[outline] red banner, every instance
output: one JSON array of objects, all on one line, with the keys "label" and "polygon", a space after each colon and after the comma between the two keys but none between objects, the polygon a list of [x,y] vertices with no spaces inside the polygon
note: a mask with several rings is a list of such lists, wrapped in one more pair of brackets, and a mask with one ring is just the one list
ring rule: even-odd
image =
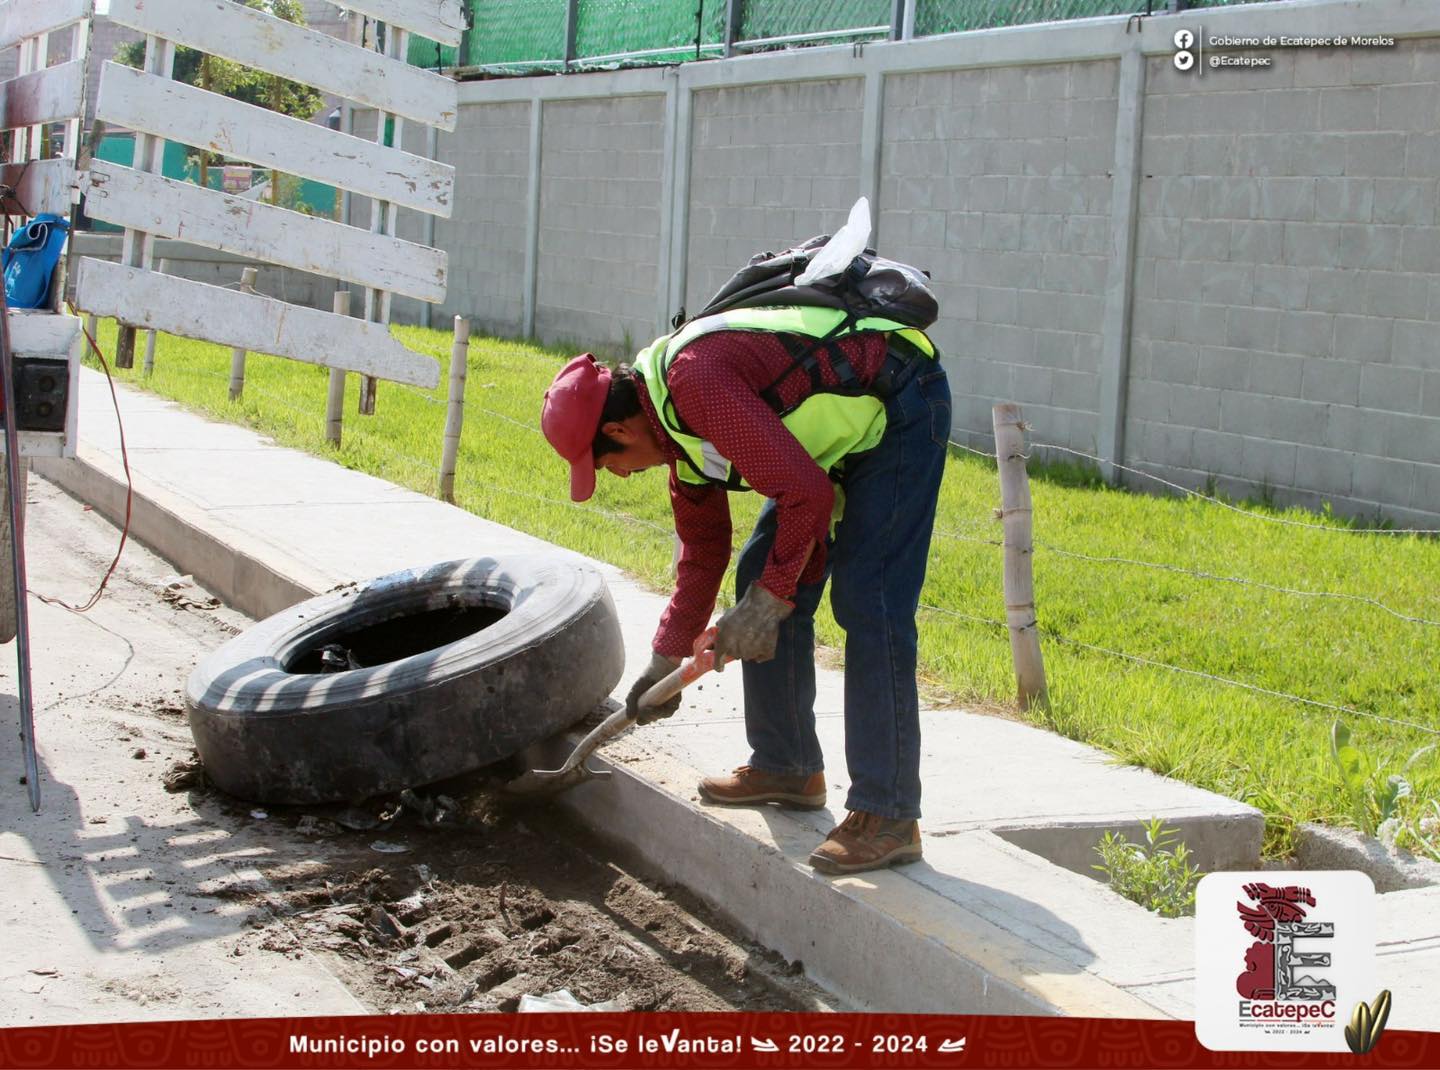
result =
[{"label": "red banner", "polygon": [[843,1067],[1440,1067],[1440,1033],[1389,1031],[1366,1056],[1214,1053],[1199,1046],[1190,1022],[989,1016],[819,1014],[577,1014],[427,1015],[192,1021],[0,1029],[0,1068],[156,1067],[323,1068],[474,1067],[618,1068]]}]

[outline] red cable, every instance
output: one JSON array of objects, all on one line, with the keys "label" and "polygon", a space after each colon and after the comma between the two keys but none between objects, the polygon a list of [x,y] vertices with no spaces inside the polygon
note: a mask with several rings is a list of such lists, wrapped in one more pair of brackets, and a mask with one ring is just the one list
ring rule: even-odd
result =
[{"label": "red cable", "polygon": [[[125,517],[116,554],[95,592],[83,606],[74,606],[60,599],[48,597],[31,590],[31,594],[45,604],[56,605],[77,613],[87,612],[98,603],[115,571],[127,541],[131,519],[133,499],[133,482],[128,461],[128,453],[115,385],[108,365],[96,341],[81,324],[81,330],[89,343],[91,349],[99,360],[107,378],[117,419],[123,466],[127,483]],[[78,381],[71,388],[79,390]],[[74,306],[70,305],[71,312],[75,313]]]}]

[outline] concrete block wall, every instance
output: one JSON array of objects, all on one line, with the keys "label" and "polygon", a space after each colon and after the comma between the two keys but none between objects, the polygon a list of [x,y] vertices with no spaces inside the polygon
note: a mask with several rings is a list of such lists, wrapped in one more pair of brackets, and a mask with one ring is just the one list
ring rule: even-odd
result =
[{"label": "concrete block wall", "polygon": [[686,307],[694,312],[704,306],[731,274],[758,251],[779,249],[838,227],[859,193],[862,80],[851,78],[698,91],[694,93]]},{"label": "concrete block wall", "polygon": [[1440,39],[1421,39],[1374,51],[1299,50],[1278,53],[1275,68],[1197,78],[1179,75],[1164,56],[1148,61],[1134,311],[1126,433],[1127,463],[1177,474],[1192,485],[1212,475],[1231,494],[1278,489],[1280,498],[1317,508],[1323,501],[1348,514],[1383,513],[1402,521],[1429,522],[1440,510],[1440,153]]},{"label": "concrete block wall", "polygon": [[[449,284],[446,298],[438,310],[447,320],[457,314],[471,317],[472,331],[511,336],[519,334],[522,315],[529,163],[530,103],[521,102],[460,109],[455,134],[441,134],[439,158],[456,168],[456,198],[451,219],[437,221],[437,243],[449,257]],[[397,322],[405,310],[395,308]]]},{"label": "concrete block wall", "polygon": [[1116,121],[1117,61],[901,74],[886,80],[878,231],[884,252],[930,270],[944,315],[934,332],[954,381],[956,439],[977,446],[988,444],[992,405],[1005,400],[1022,403],[1037,438],[1093,452],[1099,400],[1099,352],[1109,258],[1111,181]]},{"label": "concrete block wall", "polygon": [[[462,164],[456,220],[439,224],[440,245],[513,259],[513,269],[488,278],[454,272],[447,312],[495,302],[481,329],[520,335],[530,286],[539,333],[617,352],[647,340],[682,303],[693,311],[751,254],[837,228],[857,193],[872,197],[880,251],[931,270],[943,307],[935,332],[953,377],[956,441],[988,448],[991,405],[1002,400],[1023,404],[1035,438],[1198,487],[1214,481],[1225,491],[1440,528],[1440,155],[1440,7],[1401,0],[1307,0],[1297,5],[1256,3],[1204,10],[1206,34],[1393,34],[1394,47],[1270,51],[1271,68],[1177,72],[1172,63],[1174,31],[1200,27],[1198,14],[1086,20],[855,47],[823,48],[648,70],[462,84],[460,131],[441,137],[441,155]],[[537,166],[527,174],[516,150],[491,159],[474,142],[491,117],[511,108],[507,129],[524,145],[524,116],[537,100],[545,109]],[[572,141],[593,130],[639,128],[623,153],[595,142],[579,177]],[[618,236],[590,211],[598,203],[651,211],[624,215]],[[652,177],[641,195],[630,154],[637,151]],[[541,248],[532,277],[522,279],[531,242]],[[470,220],[499,201],[487,230]],[[567,279],[558,268],[567,259],[588,267]],[[538,196],[539,215],[528,214],[524,191]],[[636,204],[610,190],[635,190]]]},{"label": "concrete block wall", "polygon": [[543,105],[538,267],[535,333],[541,341],[590,349],[616,344],[628,351],[654,337],[661,220],[660,204],[664,107],[662,96],[635,96],[609,100],[550,101]]}]

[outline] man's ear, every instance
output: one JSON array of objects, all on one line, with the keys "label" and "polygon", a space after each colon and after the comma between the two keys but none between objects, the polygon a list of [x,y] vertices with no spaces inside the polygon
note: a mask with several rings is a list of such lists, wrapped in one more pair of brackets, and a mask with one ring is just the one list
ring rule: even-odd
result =
[{"label": "man's ear", "polygon": [[626,446],[636,442],[636,433],[624,423],[617,421],[610,421],[602,424],[599,430],[607,437]]}]

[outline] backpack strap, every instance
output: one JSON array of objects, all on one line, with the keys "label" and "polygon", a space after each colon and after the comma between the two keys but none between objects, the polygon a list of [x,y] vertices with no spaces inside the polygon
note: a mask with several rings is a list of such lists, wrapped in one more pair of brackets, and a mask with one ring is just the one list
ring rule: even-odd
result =
[{"label": "backpack strap", "polygon": [[[837,337],[851,329],[858,320],[852,312],[848,314],[820,339],[811,339],[791,334],[776,333],[793,363],[758,393],[776,413],[783,413],[785,409],[780,393],[780,386],[797,370],[806,372],[815,393],[825,390],[836,393],[861,392],[853,367],[836,342]],[[832,370],[836,375],[838,382],[835,388],[825,388],[820,374],[818,358],[822,351],[829,356]]]}]

